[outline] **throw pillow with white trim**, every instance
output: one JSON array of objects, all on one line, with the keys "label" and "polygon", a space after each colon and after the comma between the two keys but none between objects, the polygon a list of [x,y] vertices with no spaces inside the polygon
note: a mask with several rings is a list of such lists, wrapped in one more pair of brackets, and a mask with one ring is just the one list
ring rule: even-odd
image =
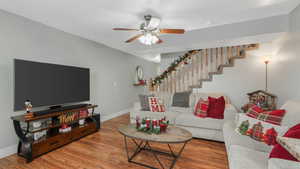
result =
[{"label": "throw pillow with white trim", "polygon": [[208,114],[207,114],[209,107],[209,101],[207,100],[203,100],[201,97],[197,103],[195,107],[194,114],[195,116],[203,118],[207,117]]},{"label": "throw pillow with white trim", "polygon": [[275,145],[276,143],[276,138],[277,136],[281,136],[286,132],[288,128],[284,126],[275,125],[267,122],[250,117],[244,114],[240,114],[239,116],[239,120],[237,125],[236,132],[240,134],[251,138],[257,141],[263,142],[267,144],[268,145]]},{"label": "throw pillow with white trim", "polygon": [[148,98],[149,102],[150,111],[153,112],[165,112],[165,107],[161,100],[157,97],[150,97]]},{"label": "throw pillow with white trim", "polygon": [[263,108],[262,110],[259,106],[253,105],[248,109],[248,112],[247,110],[246,115],[253,118],[257,118],[259,115],[259,114],[263,112]]}]

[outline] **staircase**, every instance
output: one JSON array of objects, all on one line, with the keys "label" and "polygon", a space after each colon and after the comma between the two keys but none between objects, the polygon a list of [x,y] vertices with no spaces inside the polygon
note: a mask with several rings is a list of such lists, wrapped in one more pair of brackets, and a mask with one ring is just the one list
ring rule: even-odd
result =
[{"label": "staircase", "polygon": [[188,52],[182,56],[178,57],[162,74],[150,80],[150,84],[149,89],[153,92],[166,92],[170,93],[188,91],[192,90],[194,88],[201,88],[203,82],[208,81],[212,81],[214,75],[222,74],[225,67],[233,67],[235,59],[241,59],[246,57],[246,53],[247,51],[256,49],[260,46],[257,44],[250,44],[246,45],[235,46],[214,48],[207,49],[193,50]]}]

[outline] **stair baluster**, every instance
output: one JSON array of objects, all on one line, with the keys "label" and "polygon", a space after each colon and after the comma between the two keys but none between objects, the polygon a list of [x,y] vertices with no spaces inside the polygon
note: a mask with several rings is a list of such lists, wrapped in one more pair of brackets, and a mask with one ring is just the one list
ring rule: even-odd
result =
[{"label": "stair baluster", "polygon": [[[184,59],[179,62],[176,66],[174,71],[169,72],[165,75],[163,79],[157,78],[154,79],[152,87],[148,88],[158,92],[166,92],[171,93],[191,90],[194,88],[201,88],[204,81],[211,81],[214,74],[222,74],[224,67],[232,67],[235,59],[242,58],[246,57],[245,53],[246,51],[256,49],[258,48],[258,44],[251,44],[249,45],[231,46],[205,49],[190,51],[186,53]],[[185,64],[186,61],[189,64]],[[161,81],[161,83],[157,82]]]}]

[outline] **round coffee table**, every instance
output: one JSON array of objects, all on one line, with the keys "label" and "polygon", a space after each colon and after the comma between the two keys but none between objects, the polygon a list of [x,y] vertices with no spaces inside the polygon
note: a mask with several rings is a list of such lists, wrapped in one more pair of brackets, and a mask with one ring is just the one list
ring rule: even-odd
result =
[{"label": "round coffee table", "polygon": [[[154,169],[158,169],[154,167],[146,164],[134,161],[133,162],[133,158],[141,152],[144,151],[150,151],[153,155],[159,164],[163,169],[166,168],[159,159],[157,155],[158,154],[166,155],[172,157],[173,159],[170,167],[168,168],[172,169],[174,166],[177,160],[180,156],[185,147],[185,146],[192,138],[192,134],[188,131],[179,127],[171,126],[168,127],[166,132],[159,134],[148,134],[143,132],[137,131],[137,130],[134,124],[129,124],[131,125],[127,125],[119,127],[119,132],[124,136],[125,148],[128,160],[128,162],[130,162],[146,167]],[[151,147],[150,142],[154,142],[163,144],[167,144],[168,147],[170,152],[164,152],[156,150]],[[131,156],[129,155],[128,146],[128,142],[127,140],[129,137],[136,146],[134,152]],[[178,153],[175,153],[172,148],[170,144],[184,144],[181,148]]]}]

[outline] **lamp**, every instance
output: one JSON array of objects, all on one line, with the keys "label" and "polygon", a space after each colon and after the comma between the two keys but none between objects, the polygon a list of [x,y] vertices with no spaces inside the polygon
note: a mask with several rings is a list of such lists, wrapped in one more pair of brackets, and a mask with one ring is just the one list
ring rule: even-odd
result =
[{"label": "lamp", "polygon": [[265,67],[265,90],[267,93],[268,89],[268,64],[270,63],[270,59],[267,55],[264,59]]},{"label": "lamp", "polygon": [[139,38],[139,41],[143,44],[147,45],[151,45],[155,44],[159,41],[158,37],[149,32],[145,32],[147,33],[143,33],[145,34]]}]

